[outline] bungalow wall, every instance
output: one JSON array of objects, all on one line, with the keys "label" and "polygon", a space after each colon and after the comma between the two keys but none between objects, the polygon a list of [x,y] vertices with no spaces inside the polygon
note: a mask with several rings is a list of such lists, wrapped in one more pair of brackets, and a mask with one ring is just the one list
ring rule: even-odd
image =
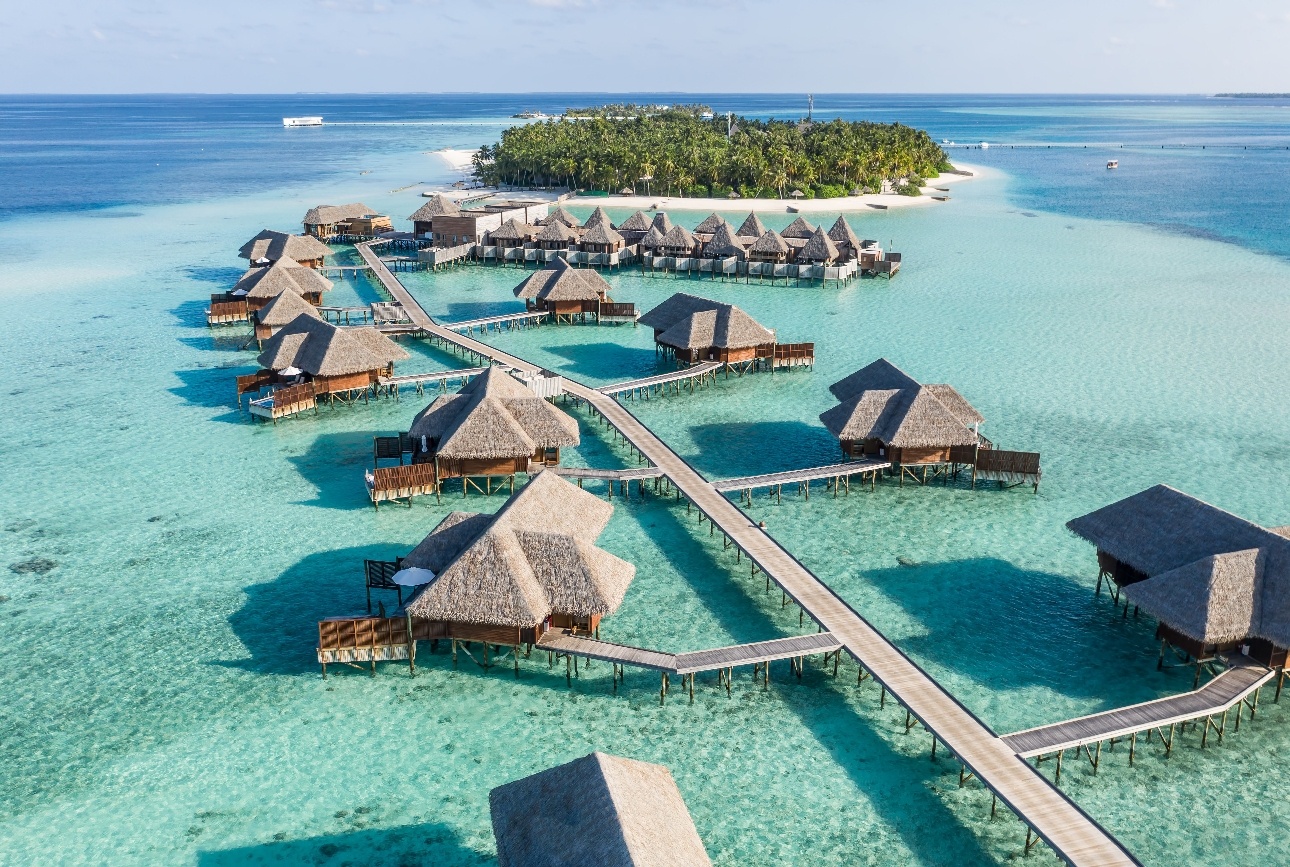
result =
[{"label": "bungalow wall", "polygon": [[1107,575],[1120,587],[1146,580],[1150,576],[1123,562],[1119,561],[1112,555],[1098,548],[1097,557],[1101,573]]},{"label": "bungalow wall", "polygon": [[335,376],[313,376],[313,381],[317,393],[322,394],[368,388],[384,371],[360,371],[360,372]]},{"label": "bungalow wall", "polygon": [[413,618],[413,635],[417,640],[440,639],[456,639],[460,641],[478,641],[510,647],[528,644],[535,644],[545,631],[545,624],[540,622],[531,627],[500,626],[456,621],[435,621]]}]

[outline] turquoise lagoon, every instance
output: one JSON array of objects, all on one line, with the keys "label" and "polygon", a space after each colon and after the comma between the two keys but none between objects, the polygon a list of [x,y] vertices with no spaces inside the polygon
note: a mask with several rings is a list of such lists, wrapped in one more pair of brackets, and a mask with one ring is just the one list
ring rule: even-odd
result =
[{"label": "turquoise lagoon", "polygon": [[[502,497],[453,497],[374,512],[362,491],[372,434],[403,430],[424,399],[383,400],[272,425],[252,424],[234,408],[232,377],[253,367],[243,331],[206,329],[203,299],[239,274],[236,248],[263,225],[290,227],[315,202],[362,199],[400,217],[418,206],[416,191],[385,193],[433,171],[422,153],[388,153],[368,160],[372,176],[317,179],[269,192],[9,221],[2,239],[6,410],[0,417],[0,563],[0,617],[6,648],[0,720],[0,862],[15,864],[476,864],[494,859],[487,795],[491,787],[598,749],[671,767],[715,864],[1000,864],[1020,856],[1025,831],[974,782],[960,789],[956,762],[929,756],[930,740],[844,665],[838,678],[810,664],[800,684],[778,665],[767,693],[740,671],[732,696],[700,677],[693,707],[677,693],[660,708],[655,677],[631,670],[616,696],[604,665],[586,668],[572,686],[535,655],[516,678],[423,652],[415,680],[397,665],[321,679],[312,655],[318,617],[363,610],[361,559],[407,551],[451,509],[495,510]],[[997,731],[1009,731],[1188,689],[1185,672],[1155,672],[1154,622],[1122,617],[1094,593],[1094,553],[1062,528],[1070,517],[1162,481],[1267,525],[1290,523],[1284,468],[1290,428],[1284,381],[1290,310],[1290,264],[1274,255],[1131,223],[1020,209],[1018,177],[997,168],[956,187],[951,203],[851,217],[859,235],[895,241],[907,264],[896,280],[860,280],[839,288],[646,278],[629,271],[610,275],[614,297],[646,308],[682,289],[737,303],[788,341],[816,341],[816,370],[728,379],[700,392],[633,405],[633,412],[711,479],[833,461],[837,449],[816,418],[834,403],[827,384],[882,355],[923,381],[952,383],[987,416],[984,432],[1004,447],[1043,451],[1045,476],[1039,491],[884,484],[842,497],[755,499],[750,512],[779,540]],[[1168,760],[1157,747],[1105,756],[1099,772],[1068,762],[1061,788],[1150,865],[1290,861],[1285,704],[1264,703],[1256,723],[1202,752],[1190,732]],[[639,568],[622,610],[604,623],[605,638],[667,650],[689,650],[798,633],[798,617],[675,503],[652,496],[617,506],[600,544]],[[605,384],[658,370],[648,329],[553,326],[488,337],[497,346],[589,384]],[[513,268],[400,275],[430,313],[448,321],[516,309]],[[624,466],[631,458],[583,414],[582,443],[567,460],[592,466]],[[464,366],[454,355],[414,344],[404,372]],[[376,290],[364,281],[339,285],[330,304],[375,301]],[[673,213],[693,226],[705,214]]]}]

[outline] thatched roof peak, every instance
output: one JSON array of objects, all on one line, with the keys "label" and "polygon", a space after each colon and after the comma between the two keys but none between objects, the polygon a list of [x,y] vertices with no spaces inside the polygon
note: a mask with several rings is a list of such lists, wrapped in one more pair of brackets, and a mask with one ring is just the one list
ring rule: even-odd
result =
[{"label": "thatched roof peak", "polygon": [[554,612],[583,616],[615,612],[634,575],[634,567],[593,545],[612,514],[613,506],[548,472],[539,472],[491,518],[466,513],[444,520],[415,550],[409,560],[442,565],[434,578],[404,609],[415,617],[503,626],[532,627]]},{"label": "thatched roof peak", "polygon": [[616,227],[618,231],[641,232],[647,232],[651,225],[651,221],[648,215],[642,210],[637,210],[621,224]]},{"label": "thatched roof peak", "polygon": [[544,242],[569,242],[577,239],[577,233],[558,219],[548,219],[543,226],[542,230],[536,235],[536,240]]},{"label": "thatched roof peak", "polygon": [[797,256],[798,260],[811,260],[819,262],[833,261],[839,258],[839,251],[831,239],[826,235],[822,227],[816,229],[807,242],[798,252]]},{"label": "thatched roof peak", "polygon": [[580,224],[576,217],[561,206],[557,206],[556,208],[550,211],[546,217],[538,221],[539,225],[547,226],[554,222],[558,222],[569,228],[580,226]]},{"label": "thatched roof peak", "polygon": [[247,298],[263,299],[275,297],[285,291],[294,294],[303,294],[307,292],[324,292],[330,290],[334,284],[315,270],[301,265],[289,257],[285,257],[266,267],[252,267],[241,277],[232,289],[232,294]]},{"label": "thatched roof peak", "polygon": [[853,250],[860,248],[860,241],[843,216],[839,216],[827,234],[834,241],[838,243],[846,243],[852,246]]},{"label": "thatched roof peak", "polygon": [[1212,555],[1145,580],[1124,586],[1125,595],[1138,606],[1162,622],[1194,639],[1208,644],[1238,641],[1258,633],[1261,621],[1264,550],[1256,548]]},{"label": "thatched roof peak", "polygon": [[603,225],[610,229],[614,228],[607,214],[601,206],[597,206],[583,225],[584,228],[589,229],[599,225]]},{"label": "thatched roof peak", "polygon": [[514,218],[509,218],[497,229],[493,230],[489,233],[490,239],[503,240],[522,241],[533,235],[534,231],[533,227],[519,222]]},{"label": "thatched roof peak", "polygon": [[724,221],[716,227],[711,239],[705,246],[704,251],[705,255],[715,258],[733,256],[743,256],[745,252],[745,247],[742,239],[737,236],[731,226]]},{"label": "thatched roof peak", "polygon": [[455,215],[460,213],[460,207],[455,201],[439,192],[432,196],[411,215],[407,219],[414,222],[419,221],[432,221],[434,217]]},{"label": "thatched roof peak", "polygon": [[338,376],[381,369],[393,362],[411,357],[407,352],[372,327],[342,328],[310,315],[302,313],[267,340],[257,360],[265,369],[282,370],[293,367],[315,376]]},{"label": "thatched roof peak", "polygon": [[641,240],[641,245],[647,248],[655,248],[661,246],[664,238],[664,233],[660,232],[657,226],[652,226]]},{"label": "thatched roof peak", "polygon": [[735,349],[767,345],[775,343],[775,334],[736,306],[683,293],[677,293],[641,317],[640,322],[658,332],[657,339],[667,345],[685,349],[696,349],[712,347]]},{"label": "thatched roof peak", "polygon": [[596,753],[493,789],[489,799],[500,867],[553,867],[557,865],[602,865],[606,867],[710,867],[711,863],[669,770],[662,766]]},{"label": "thatched roof peak", "polygon": [[967,426],[983,423],[985,419],[953,386],[946,384],[929,384],[924,387],[934,395],[961,423]]},{"label": "thatched roof peak", "polygon": [[724,218],[720,217],[717,213],[713,212],[698,225],[693,231],[697,234],[711,234],[715,232],[718,227],[726,222]]},{"label": "thatched roof peak", "polygon": [[921,386],[914,389],[871,389],[862,392],[820,415],[820,419],[828,430],[841,440],[877,440],[889,447],[906,448],[922,448],[976,445],[977,435],[961,423],[929,390]]},{"label": "thatched roof peak", "polygon": [[281,291],[263,307],[255,313],[256,321],[263,326],[278,327],[287,325],[300,315],[305,315],[320,319],[321,315],[313,305],[308,302],[299,294],[293,291]]},{"label": "thatched roof peak", "polygon": [[658,229],[661,235],[665,235],[674,227],[668,215],[665,211],[658,211],[655,215],[651,223],[652,227]]},{"label": "thatched roof peak", "polygon": [[773,230],[768,230],[755,240],[749,248],[749,252],[753,252],[771,254],[788,252],[789,246],[781,236]]},{"label": "thatched roof peak", "polygon": [[692,249],[696,244],[693,234],[682,225],[677,224],[665,234],[661,241],[662,247]]},{"label": "thatched roof peak", "polygon": [[751,212],[737,231],[738,236],[755,239],[759,238],[766,233],[767,229],[755,212]]},{"label": "thatched roof peak", "polygon": [[911,389],[918,388],[920,384],[883,357],[875,361],[830,386],[830,391],[840,400],[846,400],[866,390],[877,389]]},{"label": "thatched roof peak", "polygon": [[803,217],[799,216],[779,233],[783,238],[791,238],[808,239],[816,232],[816,228],[810,225]]},{"label": "thatched roof peak", "polygon": [[291,258],[297,262],[322,258],[332,253],[329,247],[312,235],[297,235],[266,229],[259,233],[239,249],[239,257],[248,259],[252,262],[258,262],[262,259],[272,262],[285,258]]},{"label": "thatched roof peak", "polygon": [[305,225],[330,225],[350,219],[378,213],[362,203],[352,203],[338,206],[328,205],[319,205],[308,210],[302,222]]},{"label": "thatched roof peak", "polygon": [[549,262],[545,267],[533,272],[516,286],[513,293],[520,298],[526,299],[565,300],[595,300],[608,291],[609,283],[594,269],[574,269],[566,260],[557,257]]},{"label": "thatched roof peak", "polygon": [[581,236],[580,242],[605,245],[614,244],[620,244],[624,242],[623,236],[617,232],[607,219],[592,225],[589,220],[587,229]]}]

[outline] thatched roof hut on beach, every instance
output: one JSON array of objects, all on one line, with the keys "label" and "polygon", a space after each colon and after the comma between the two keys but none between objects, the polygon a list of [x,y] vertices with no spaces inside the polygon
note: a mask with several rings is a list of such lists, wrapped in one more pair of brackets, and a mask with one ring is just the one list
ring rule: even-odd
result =
[{"label": "thatched roof hut on beach", "polygon": [[[949,385],[923,386],[885,359],[879,359],[829,387],[841,404],[819,415],[825,427],[839,439],[844,454],[849,457],[880,456],[900,466],[948,464],[952,462],[954,448],[975,449],[979,442],[978,428],[985,419]],[[971,463],[971,458],[964,454],[962,462]]]},{"label": "thatched roof hut on beach", "polygon": [[776,340],[774,332],[766,328],[736,306],[683,293],[677,293],[639,318],[640,323],[654,329],[656,346],[663,351],[672,353],[678,362],[687,364],[710,360],[731,364],[753,363],[758,357],[772,357]]},{"label": "thatched roof hut on beach", "polygon": [[263,368],[279,372],[295,370],[314,383],[316,393],[343,396],[368,389],[381,376],[391,376],[395,361],[406,359],[411,355],[372,326],[342,328],[310,315],[302,313],[267,340],[257,360]]},{"label": "thatched roof hut on beach", "polygon": [[617,610],[635,574],[635,567],[594,545],[613,513],[613,505],[548,472],[538,473],[493,516],[453,512],[402,562],[404,567],[428,568],[436,574],[403,608],[414,621],[428,621],[428,637],[487,642],[513,647],[536,643],[547,628],[562,628],[595,635],[602,617]]},{"label": "thatched roof hut on beach", "polygon": [[1272,667],[1284,666],[1290,642],[1290,539],[1166,485],[1158,485],[1068,522],[1067,528],[1096,546],[1099,565],[1098,592],[1105,577],[1115,584],[1129,601],[1159,620],[1156,637],[1161,640],[1160,666],[1168,644],[1180,649],[1197,663],[1197,680],[1201,663],[1243,647],[1250,657]]},{"label": "thatched roof hut on beach", "polygon": [[608,293],[610,285],[595,269],[575,269],[562,258],[555,258],[542,269],[533,272],[517,285],[513,291],[517,298],[524,299],[530,310],[547,310],[557,323],[562,317],[567,321],[572,321],[572,317],[598,313],[600,304],[613,302]]},{"label": "thatched roof hut on beach", "polygon": [[433,235],[433,221],[435,217],[444,216],[455,216],[459,214],[461,209],[456,202],[440,193],[436,193],[411,215],[407,219],[413,223],[413,234],[419,238]]},{"label": "thatched roof hut on beach", "polygon": [[596,752],[582,758],[493,789],[489,799],[500,867],[571,867],[594,864],[603,867],[710,867],[711,862],[668,768]]},{"label": "thatched roof hut on beach", "polygon": [[248,260],[255,266],[270,264],[284,258],[289,258],[306,267],[318,269],[322,267],[325,256],[330,255],[332,251],[326,245],[316,238],[308,235],[297,235],[266,229],[259,233],[239,249],[239,256]]},{"label": "thatched roof hut on beach", "polygon": [[435,463],[437,478],[480,476],[499,477],[531,472],[531,466],[559,465],[561,447],[575,446],[580,442],[577,421],[542,398],[498,367],[491,367],[454,394],[439,396],[415,417],[409,431],[415,446],[413,463]]},{"label": "thatched roof hut on beach", "polygon": [[284,257],[265,267],[251,268],[240,278],[229,294],[235,298],[246,299],[249,311],[255,311],[268,304],[270,300],[285,292],[298,295],[314,306],[321,305],[323,293],[332,289],[335,284],[315,270],[302,266],[289,257]]}]

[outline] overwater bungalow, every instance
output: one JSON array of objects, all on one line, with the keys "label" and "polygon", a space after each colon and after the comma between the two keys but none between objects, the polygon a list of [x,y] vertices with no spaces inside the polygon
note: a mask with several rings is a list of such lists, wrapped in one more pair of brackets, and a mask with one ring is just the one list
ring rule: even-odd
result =
[{"label": "overwater bungalow", "polygon": [[594,253],[611,253],[620,251],[625,243],[624,237],[614,229],[607,219],[594,224],[589,220],[580,239],[579,245],[583,251]]},{"label": "overwater bungalow", "polygon": [[433,224],[435,218],[442,216],[457,216],[461,210],[457,203],[440,193],[436,193],[411,215],[407,219],[413,223],[413,233],[416,238],[433,240],[434,229]]},{"label": "overwater bungalow", "polygon": [[1182,652],[1185,664],[1195,664],[1197,684],[1202,669],[1228,653],[1244,654],[1267,666],[1284,669],[1290,644],[1290,539],[1166,485],[1161,484],[1070,521],[1066,528],[1096,546],[1099,568],[1098,593],[1105,578],[1113,588],[1116,603],[1123,594],[1126,617],[1130,602],[1158,620],[1156,638],[1161,641],[1158,668],[1164,667],[1166,650],[1171,646]]},{"label": "overwater bungalow", "polygon": [[837,245],[839,252],[844,259],[850,259],[857,258],[861,245],[861,241],[851,228],[843,216],[839,216],[829,231],[828,236]]},{"label": "overwater bungalow", "polygon": [[309,235],[297,235],[265,229],[258,234],[239,249],[239,256],[250,261],[253,266],[265,266],[284,258],[289,258],[301,265],[310,268],[318,269],[322,267],[325,256],[330,255],[332,251],[318,239]]},{"label": "overwater bungalow", "polygon": [[610,285],[595,269],[575,269],[562,258],[555,258],[543,268],[533,272],[514,288],[515,297],[525,300],[529,310],[546,310],[554,321],[572,321],[575,316],[585,319],[587,314],[598,314],[601,304],[613,302],[608,293]]},{"label": "overwater bungalow", "polygon": [[688,257],[697,255],[700,245],[692,233],[683,226],[678,224],[666,233],[659,242],[659,252],[663,255],[667,256]]},{"label": "overwater bungalow", "polygon": [[703,245],[702,256],[711,259],[735,257],[739,260],[745,260],[747,252],[744,242],[735,232],[729,223],[723,222],[716,227],[709,241]]},{"label": "overwater bungalow", "polygon": [[581,228],[588,230],[597,226],[602,225],[609,229],[615,229],[607,214],[602,207],[597,206],[593,212],[587,219]]},{"label": "overwater bungalow", "polygon": [[559,865],[601,865],[605,867],[710,867],[711,862],[673,778],[666,767],[594,752],[590,755],[493,789],[489,796],[499,867],[555,867]]},{"label": "overwater bungalow", "polygon": [[508,220],[498,228],[489,233],[489,243],[494,246],[506,248],[518,248],[524,246],[535,239],[540,230],[536,227],[523,224],[513,218]]},{"label": "overwater bungalow", "polygon": [[657,226],[651,225],[649,229],[639,241],[640,246],[644,250],[656,253],[660,252],[664,238],[664,233],[660,231]]},{"label": "overwater bungalow", "polygon": [[782,238],[789,239],[796,239],[807,240],[815,233],[816,228],[810,225],[804,218],[799,216],[779,233]]},{"label": "overwater bungalow", "polygon": [[775,230],[767,230],[748,247],[747,258],[751,261],[777,263],[787,263],[791,257],[792,248]]},{"label": "overwater bungalow", "polygon": [[667,354],[673,355],[679,364],[691,364],[703,361],[717,361],[740,373],[753,367],[759,358],[773,358],[776,339],[774,332],[766,328],[736,306],[683,293],[676,293],[640,318],[640,323],[654,329],[656,348]]},{"label": "overwater bungalow", "polygon": [[516,473],[532,473],[536,467],[559,465],[561,448],[579,445],[578,422],[499,368],[491,367],[456,393],[438,397],[415,417],[408,433],[414,443],[413,464],[434,462],[438,479],[462,477],[464,495],[470,482],[470,477],[487,477],[486,486],[481,492],[490,494],[492,478],[507,478],[513,488]]},{"label": "overwater bungalow", "polygon": [[651,226],[659,231],[660,234],[664,236],[673,229],[673,224],[665,211],[658,211],[655,215],[652,221]]},{"label": "overwater bungalow", "polygon": [[257,360],[264,369],[274,371],[283,379],[294,377],[312,384],[316,395],[347,401],[360,394],[364,394],[383,376],[392,376],[395,361],[410,358],[408,353],[374,327],[339,327],[303,312],[268,339]]},{"label": "overwater bungalow", "polygon": [[693,230],[695,235],[710,235],[714,234],[719,226],[726,224],[726,220],[714,212],[706,218]]},{"label": "overwater bungalow", "polygon": [[[330,205],[320,205],[309,209],[303,220],[305,234],[322,239],[330,238],[338,235],[357,234],[348,230],[350,221],[356,219],[360,220],[378,214],[375,210],[361,203],[352,203],[338,206]],[[389,218],[382,216],[385,226],[385,231],[392,229]]]},{"label": "overwater bungalow", "polygon": [[838,248],[821,227],[815,230],[806,243],[796,254],[795,261],[799,263],[818,264],[830,264],[837,261],[841,258]]},{"label": "overwater bungalow", "polygon": [[735,233],[742,238],[747,238],[751,242],[761,237],[768,231],[755,212],[751,212]]},{"label": "overwater bungalow", "polygon": [[280,292],[267,303],[252,314],[254,321],[254,335],[263,349],[263,342],[294,321],[298,316],[305,315],[322,320],[322,316],[314,306],[299,294],[290,290]]},{"label": "overwater bungalow", "polygon": [[537,222],[538,225],[547,226],[554,222],[558,222],[569,228],[576,228],[581,225],[577,218],[562,207],[557,207],[550,211],[547,216]]},{"label": "overwater bungalow", "polygon": [[625,238],[627,244],[634,244],[641,240],[651,227],[651,218],[639,209],[622,223],[614,228]]},{"label": "overwater bungalow", "polygon": [[296,294],[312,305],[321,306],[323,293],[333,288],[334,283],[312,268],[306,268],[287,256],[266,267],[252,267],[240,278],[228,295],[233,299],[245,299],[251,312],[258,310],[268,304],[272,299],[285,292]]},{"label": "overwater bungalow", "polygon": [[547,221],[535,239],[541,249],[550,250],[568,250],[571,243],[576,243],[579,237],[577,232],[552,215]]}]

